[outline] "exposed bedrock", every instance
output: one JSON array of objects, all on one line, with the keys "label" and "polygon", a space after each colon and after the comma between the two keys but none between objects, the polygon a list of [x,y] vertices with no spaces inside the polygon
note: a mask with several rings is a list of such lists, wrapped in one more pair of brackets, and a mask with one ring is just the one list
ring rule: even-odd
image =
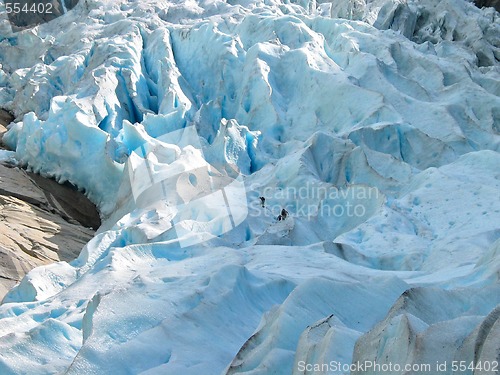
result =
[{"label": "exposed bedrock", "polygon": [[[26,273],[37,266],[62,260],[70,261],[76,258],[84,245],[93,237],[95,229],[100,225],[100,219],[95,207],[82,193],[67,185],[61,185],[54,181],[26,171],[9,164],[0,164],[0,300],[11,287],[21,280]],[[4,125],[8,124],[12,119],[8,113],[0,111],[0,134],[5,131]]]}]

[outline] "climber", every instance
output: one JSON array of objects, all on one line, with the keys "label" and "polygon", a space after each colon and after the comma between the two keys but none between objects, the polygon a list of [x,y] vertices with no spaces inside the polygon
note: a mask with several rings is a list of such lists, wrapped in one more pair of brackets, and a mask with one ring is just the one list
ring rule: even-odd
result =
[{"label": "climber", "polygon": [[258,198],[260,199],[262,208],[266,207],[265,206],[265,198],[261,196]]},{"label": "climber", "polygon": [[281,212],[281,215],[280,215],[283,221],[284,220],[285,220],[288,214],[288,212],[284,207]]}]

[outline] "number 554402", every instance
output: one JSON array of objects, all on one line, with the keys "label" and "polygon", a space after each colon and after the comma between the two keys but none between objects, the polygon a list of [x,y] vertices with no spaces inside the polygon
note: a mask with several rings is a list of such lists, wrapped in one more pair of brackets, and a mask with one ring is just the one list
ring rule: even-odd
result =
[{"label": "number 554402", "polygon": [[40,3],[28,5],[27,3],[22,4],[17,2],[6,2],[5,7],[7,14],[12,14],[12,13],[16,14],[23,13],[40,13],[51,14],[53,9],[53,3]]}]

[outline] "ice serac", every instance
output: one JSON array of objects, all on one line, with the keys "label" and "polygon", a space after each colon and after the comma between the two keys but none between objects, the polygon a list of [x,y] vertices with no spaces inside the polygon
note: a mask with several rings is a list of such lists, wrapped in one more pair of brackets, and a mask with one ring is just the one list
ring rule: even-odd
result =
[{"label": "ice serac", "polygon": [[354,349],[353,363],[378,363],[380,368],[363,369],[351,372],[355,374],[378,374],[384,366],[400,367],[393,373],[419,374],[426,371],[424,366],[430,366],[436,372],[436,365],[446,363],[450,366],[455,361],[466,363],[487,364],[488,369],[483,373],[497,373],[488,362],[495,361],[499,354],[498,339],[493,336],[498,325],[499,295],[496,287],[487,288],[467,288],[454,291],[446,291],[429,288],[414,288],[406,291],[394,305],[386,318],[358,340]]},{"label": "ice serac", "polygon": [[[255,0],[174,2],[155,0],[144,2],[86,0],[53,21],[14,34],[6,18],[0,20],[0,106],[14,115],[2,140],[12,151],[1,152],[0,157],[34,172],[76,185],[97,205],[104,220],[98,232],[83,248],[77,258],[36,268],[8,293],[0,309],[0,374],[201,374],[313,374],[316,365],[368,360],[416,363],[469,358],[491,361],[497,359],[500,229],[500,112],[499,15],[491,8],[479,9],[466,0],[266,1]],[[230,189],[232,182],[243,189],[243,199]],[[346,373],[342,366],[322,373]],[[285,208],[286,220],[277,220]]]},{"label": "ice serac", "polygon": [[335,358],[335,363],[342,364],[350,364],[352,360],[352,351],[345,349],[352,347],[360,335],[360,332],[347,327],[333,315],[331,315],[309,326],[301,335],[297,347],[292,375],[322,373],[317,368],[312,370],[304,368],[306,364],[330,364],[333,358]]},{"label": "ice serac", "polygon": [[[371,286],[348,282],[336,282],[326,279],[317,279],[313,278],[296,287],[279,308],[274,309],[267,314],[256,331],[240,350],[228,369],[226,374],[238,374],[250,372],[261,373],[296,373],[297,367],[293,360],[294,356],[298,359],[318,359],[308,353],[311,349],[310,344],[301,334],[304,329],[309,333],[312,329],[317,328],[315,322],[321,318],[333,314],[334,319],[326,319],[335,324],[334,330],[338,328],[338,335],[345,335],[349,338],[346,342],[355,343],[352,338],[379,320],[398,293],[406,289],[407,285],[397,278],[386,280],[376,278],[371,280]],[[344,350],[345,344],[329,342],[344,356],[344,360],[350,360],[350,354]],[[379,309],[373,309],[375,304]],[[282,367],[285,362],[287,367]]]},{"label": "ice serac", "polygon": [[355,20],[361,20],[368,23],[381,30],[391,29],[418,43],[446,41],[457,41],[465,44],[475,53],[478,63],[482,66],[495,66],[500,52],[498,45],[498,36],[499,28],[498,13],[492,8],[481,11],[474,6],[472,2],[447,0],[438,2],[431,0],[418,1],[412,0],[342,0],[332,3],[331,12],[332,17],[336,17]]}]

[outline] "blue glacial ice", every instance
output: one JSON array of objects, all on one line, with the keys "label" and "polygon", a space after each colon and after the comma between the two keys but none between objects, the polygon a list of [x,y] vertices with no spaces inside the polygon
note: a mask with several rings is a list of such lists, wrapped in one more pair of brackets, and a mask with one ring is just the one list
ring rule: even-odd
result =
[{"label": "blue glacial ice", "polygon": [[[76,260],[35,268],[5,296],[0,307],[0,374],[343,374],[341,369],[308,370],[299,365],[362,362],[422,364],[457,360],[492,361],[498,358],[500,282],[500,15],[492,9],[479,9],[466,0],[267,1],[150,1],[146,2],[85,0],[59,19],[14,33],[5,17],[0,20],[0,106],[16,115],[3,140],[14,152],[1,151],[0,158],[12,160],[34,172],[76,185],[98,206],[104,223]],[[283,207],[289,212],[286,220],[276,221]],[[259,196],[267,198],[263,208]]]}]

